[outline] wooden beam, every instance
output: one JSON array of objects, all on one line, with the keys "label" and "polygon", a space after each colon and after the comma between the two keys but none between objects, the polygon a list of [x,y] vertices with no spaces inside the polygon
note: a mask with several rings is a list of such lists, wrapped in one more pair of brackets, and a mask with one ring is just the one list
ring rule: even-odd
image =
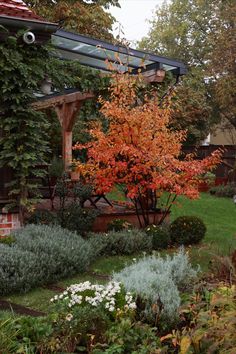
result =
[{"label": "wooden beam", "polygon": [[79,101],[84,101],[95,97],[93,93],[87,93],[75,92],[73,93],[55,96],[50,97],[50,95],[47,96],[47,99],[39,100],[32,103],[32,107],[37,110],[41,110],[49,108],[54,108],[63,104],[63,103],[67,103]]},{"label": "wooden beam", "polygon": [[164,80],[165,76],[165,70],[158,69],[154,69],[152,70],[148,70],[150,71],[144,72],[142,74],[145,82],[146,81],[147,83],[158,82],[162,82]]}]

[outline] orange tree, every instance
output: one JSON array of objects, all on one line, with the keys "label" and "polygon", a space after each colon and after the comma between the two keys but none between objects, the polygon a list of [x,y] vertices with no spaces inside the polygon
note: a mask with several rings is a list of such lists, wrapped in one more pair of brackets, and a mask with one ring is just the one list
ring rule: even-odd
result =
[{"label": "orange tree", "polygon": [[87,149],[87,163],[77,162],[77,168],[88,182],[92,182],[97,193],[108,193],[117,183],[125,186],[127,196],[134,204],[141,227],[148,225],[150,221],[150,212],[156,209],[156,197],[167,191],[170,195],[166,208],[166,215],[177,195],[184,195],[190,198],[198,198],[198,181],[200,175],[212,169],[220,160],[220,151],[215,151],[211,156],[199,161],[192,154],[181,159],[181,146],[186,137],[186,131],[174,131],[169,126],[171,114],[170,100],[159,106],[155,92],[140,100],[137,89],[141,79],[127,74],[115,74],[110,89],[110,99],[106,101],[100,99],[102,113],[109,122],[108,131],[104,131],[100,125],[94,126],[90,131],[92,139],[89,143],[76,145],[75,150]]}]

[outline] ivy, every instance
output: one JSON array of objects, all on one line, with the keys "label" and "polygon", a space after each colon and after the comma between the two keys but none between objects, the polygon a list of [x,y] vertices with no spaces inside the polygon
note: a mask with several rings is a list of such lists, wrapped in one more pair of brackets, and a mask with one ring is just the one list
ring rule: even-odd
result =
[{"label": "ivy", "polygon": [[108,78],[100,78],[97,71],[82,67],[77,62],[65,62],[58,59],[51,55],[52,48],[35,44],[33,45],[26,45],[21,39],[22,31],[13,36],[8,34],[4,28],[5,37],[0,44],[1,57],[0,62],[0,167],[10,167],[14,172],[14,177],[10,185],[10,198],[14,201],[10,206],[18,206],[23,221],[24,212],[33,207],[38,197],[37,191],[39,184],[34,177],[41,177],[43,172],[38,169],[37,166],[45,163],[46,157],[50,151],[48,133],[50,124],[45,114],[34,110],[31,106],[32,102],[36,100],[35,93],[40,90],[40,85],[46,75],[51,78],[55,89],[59,91],[63,91],[65,87],[74,87],[78,88],[82,91],[93,91],[98,92],[101,88],[103,91],[108,84]]}]

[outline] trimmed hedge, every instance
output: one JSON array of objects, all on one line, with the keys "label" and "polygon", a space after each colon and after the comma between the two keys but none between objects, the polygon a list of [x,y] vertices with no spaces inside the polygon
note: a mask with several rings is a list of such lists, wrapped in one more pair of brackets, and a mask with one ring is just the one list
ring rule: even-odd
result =
[{"label": "trimmed hedge", "polygon": [[204,238],[206,231],[206,227],[202,220],[198,217],[194,216],[180,216],[172,222],[169,229],[170,233],[171,240],[174,244],[181,245],[189,245],[198,243]]}]

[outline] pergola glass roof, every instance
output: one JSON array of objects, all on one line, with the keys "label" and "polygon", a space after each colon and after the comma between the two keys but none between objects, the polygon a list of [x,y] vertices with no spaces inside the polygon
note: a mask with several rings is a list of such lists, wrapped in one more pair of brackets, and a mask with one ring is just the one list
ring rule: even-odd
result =
[{"label": "pergola glass roof", "polygon": [[170,59],[142,51],[115,45],[107,42],[82,35],[76,34],[62,30],[57,30],[57,32],[52,35],[52,42],[57,50],[57,54],[61,59],[78,60],[83,65],[106,71],[109,70],[107,66],[106,60],[113,63],[113,67],[122,72],[127,71],[128,67],[135,73],[140,68],[144,71],[148,71],[154,69],[163,69],[167,71],[171,71],[176,75],[183,75],[187,72],[186,67],[182,62]]}]

